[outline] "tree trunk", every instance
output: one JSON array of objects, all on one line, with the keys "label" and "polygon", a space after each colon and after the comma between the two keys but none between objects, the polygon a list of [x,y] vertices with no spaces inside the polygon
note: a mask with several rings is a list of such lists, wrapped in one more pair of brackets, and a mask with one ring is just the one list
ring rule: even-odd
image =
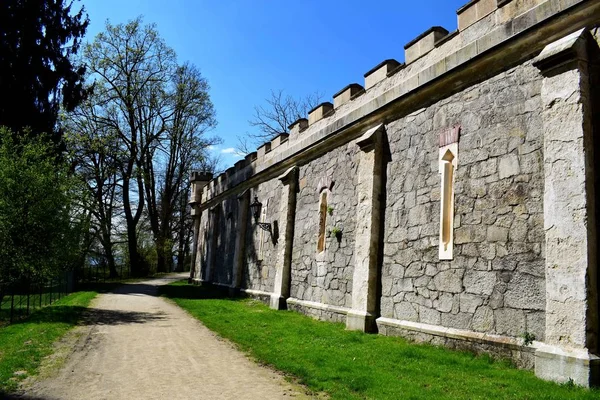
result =
[{"label": "tree trunk", "polygon": [[113,251],[112,253],[112,244],[111,244],[110,248],[107,252],[105,248],[107,262],[109,269],[109,278],[113,279],[119,277],[116,267]]},{"label": "tree trunk", "polygon": [[124,209],[127,229],[127,239],[129,258],[130,269],[132,277],[139,277],[146,276],[149,272],[148,267],[144,262],[138,250],[137,227],[144,204],[144,194],[141,180],[141,176],[138,176],[138,193],[139,201],[135,215],[133,215],[129,196],[130,184],[130,180],[133,170],[133,161],[130,160],[127,166],[127,169],[123,175],[123,205]]},{"label": "tree trunk", "polygon": [[128,221],[127,226],[127,240],[129,257],[130,271],[132,277],[141,277],[147,275],[148,272],[144,265],[141,257],[138,250],[137,235],[136,226]]},{"label": "tree trunk", "polygon": [[159,236],[155,241],[156,245],[157,257],[157,272],[162,273],[167,272],[167,258],[165,244],[165,239]]}]

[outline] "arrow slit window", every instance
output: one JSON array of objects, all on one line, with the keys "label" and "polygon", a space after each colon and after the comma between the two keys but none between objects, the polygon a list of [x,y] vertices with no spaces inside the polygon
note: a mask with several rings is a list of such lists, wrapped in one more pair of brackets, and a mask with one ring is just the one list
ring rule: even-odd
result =
[{"label": "arrow slit window", "polygon": [[454,189],[454,183],[456,171],[458,163],[458,139],[461,127],[457,126],[444,131],[440,136],[439,159],[439,172],[441,177],[440,186],[440,217],[439,240],[439,260],[453,260],[453,252],[454,210],[454,200],[455,196]]},{"label": "arrow slit window", "polygon": [[323,190],[320,195],[319,216],[319,232],[317,246],[317,252],[323,252],[325,249],[325,235],[327,215],[328,201],[328,190]]}]

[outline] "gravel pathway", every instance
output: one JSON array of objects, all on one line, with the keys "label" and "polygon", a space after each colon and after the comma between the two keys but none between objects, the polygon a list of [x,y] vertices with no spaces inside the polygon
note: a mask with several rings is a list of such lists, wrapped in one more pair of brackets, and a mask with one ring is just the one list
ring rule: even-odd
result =
[{"label": "gravel pathway", "polygon": [[174,304],[156,296],[157,287],[187,276],[180,274],[134,284],[125,285],[113,293],[99,295],[92,304],[84,324],[68,335],[72,339],[67,339],[68,353],[62,367],[51,376],[29,384],[20,399],[255,399],[268,399],[307,398],[298,387],[286,382],[280,375],[249,360],[229,343],[218,338],[200,323]]}]

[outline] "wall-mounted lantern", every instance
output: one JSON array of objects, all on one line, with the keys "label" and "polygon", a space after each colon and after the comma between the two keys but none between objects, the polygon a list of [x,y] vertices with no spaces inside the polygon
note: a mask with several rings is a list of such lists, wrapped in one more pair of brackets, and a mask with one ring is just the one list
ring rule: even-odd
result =
[{"label": "wall-mounted lantern", "polygon": [[257,196],[255,196],[254,201],[250,205],[250,209],[252,213],[256,225],[258,225],[262,229],[269,232],[273,244],[277,244],[279,233],[278,225],[277,221],[274,221],[273,224],[259,221],[261,215],[262,205],[259,201]]},{"label": "wall-mounted lantern", "polygon": [[262,207],[262,203],[260,202],[259,201],[257,196],[255,196],[254,201],[250,204],[250,208],[256,225],[257,225],[262,229],[271,233],[272,229],[270,223],[260,222],[259,221],[261,213]]}]

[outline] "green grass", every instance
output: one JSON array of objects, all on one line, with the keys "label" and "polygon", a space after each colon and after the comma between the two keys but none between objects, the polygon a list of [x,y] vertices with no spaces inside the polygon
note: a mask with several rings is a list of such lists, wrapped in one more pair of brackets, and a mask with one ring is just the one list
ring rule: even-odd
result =
[{"label": "green grass", "polygon": [[53,303],[61,297],[65,296],[64,289],[66,288],[55,285],[51,287],[46,286],[43,293],[36,293],[32,291],[29,296],[25,295],[13,295],[15,296],[6,295],[0,303],[0,327],[4,325],[8,325],[10,321],[11,309],[11,304],[13,308],[13,319],[16,321],[28,317],[27,313],[31,314],[36,310]]},{"label": "green grass", "polygon": [[0,398],[3,392],[7,393],[15,390],[21,380],[28,376],[37,374],[42,359],[53,351],[53,343],[61,337],[71,328],[76,325],[82,313],[97,293],[96,291],[83,291],[74,293],[62,298],[51,305],[40,309],[33,313],[28,319],[0,328]]},{"label": "green grass", "polygon": [[547,399],[600,399],[600,391],[546,382],[536,378],[531,371],[517,370],[507,362],[496,362],[487,357],[426,345],[415,344],[399,338],[345,331],[343,325],[317,321],[294,312],[275,311],[254,300],[225,298],[221,291],[189,286],[181,281],[162,288],[162,294],[170,298],[216,333],[232,341],[257,360],[296,378],[314,392],[326,392],[334,399],[526,399],[534,400]]}]

